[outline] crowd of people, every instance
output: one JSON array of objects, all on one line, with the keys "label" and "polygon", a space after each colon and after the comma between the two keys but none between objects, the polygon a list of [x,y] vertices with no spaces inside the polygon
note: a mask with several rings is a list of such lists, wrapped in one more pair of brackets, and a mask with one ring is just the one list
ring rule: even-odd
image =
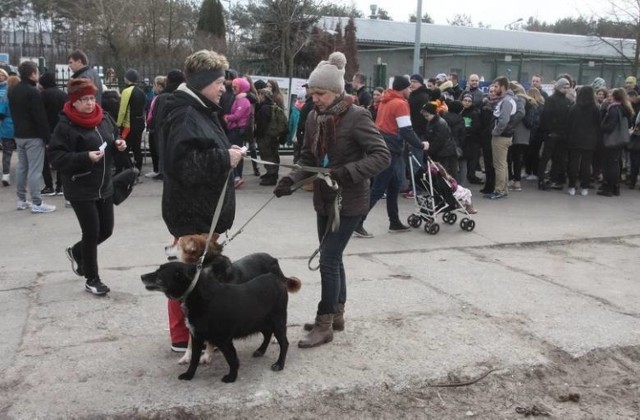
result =
[{"label": "crowd of people", "polygon": [[[599,196],[619,196],[624,169],[629,189],[636,186],[640,165],[640,91],[634,77],[628,77],[624,87],[609,90],[604,79],[598,77],[590,85],[578,86],[569,73],[556,76],[551,93],[544,91],[541,76],[534,76],[528,88],[503,76],[496,78],[485,93],[476,74],[470,75],[463,90],[455,73],[426,78],[419,74],[394,76],[391,87],[367,89],[365,74],[357,73],[345,81],[346,57],[337,51],[316,67],[285,117],[285,98],[276,80],[258,81],[229,69],[225,56],[203,49],[187,57],[183,67],[155,77],[151,95],[141,89],[139,72],[131,68],[125,72],[122,92],[105,89],[83,52],[78,50],[67,57],[73,74],[65,89],[59,89],[51,73],[40,74],[35,62],[23,62],[14,76],[0,68],[0,136],[3,145],[2,182],[6,188],[12,184],[10,166],[13,151],[19,154],[15,177],[17,209],[51,214],[57,207],[43,202],[42,196],[63,195],[76,214],[82,235],[79,241],[64,250],[75,274],[85,277],[85,290],[100,296],[110,291],[98,273],[98,246],[111,236],[114,228],[114,189],[112,177],[132,167],[137,177],[143,165],[142,137],[146,129],[153,169],[144,176],[163,182],[162,217],[175,243],[183,235],[209,233],[218,201],[222,210],[213,231],[221,234],[232,227],[235,216],[235,193],[245,185],[243,158],[250,154],[253,172],[263,186],[275,186],[276,197],[290,195],[310,174],[309,167],[329,175],[331,182],[318,178],[311,184],[320,252],[321,295],[313,322],[304,326],[310,334],[298,343],[303,349],[331,342],[334,331],[345,329],[346,275],[342,255],[351,237],[374,237],[363,227],[367,215],[380,199],[385,199],[390,233],[408,232],[398,213],[398,196],[412,197],[416,189],[408,187],[422,165],[410,170],[409,160],[438,162],[434,169],[461,193],[466,211],[476,213],[467,184],[483,184],[484,197],[495,201],[523,188],[522,179],[535,180],[540,190],[567,188],[568,195],[585,195],[600,182]],[[180,303],[169,299],[168,308],[172,350],[185,351],[189,335]],[[294,161],[303,167],[280,177],[279,147],[287,142],[293,146]],[[330,228],[339,217],[339,227]]]}]

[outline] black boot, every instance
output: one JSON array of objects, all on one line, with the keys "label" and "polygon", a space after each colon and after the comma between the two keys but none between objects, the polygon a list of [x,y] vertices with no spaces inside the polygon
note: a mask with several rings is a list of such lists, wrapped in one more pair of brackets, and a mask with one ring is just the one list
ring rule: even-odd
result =
[{"label": "black boot", "polygon": [[277,184],[278,178],[277,174],[269,174],[260,180],[260,185],[265,186],[272,186]]},{"label": "black boot", "polygon": [[260,173],[259,168],[257,163],[252,161],[253,170],[254,176],[260,176]]}]

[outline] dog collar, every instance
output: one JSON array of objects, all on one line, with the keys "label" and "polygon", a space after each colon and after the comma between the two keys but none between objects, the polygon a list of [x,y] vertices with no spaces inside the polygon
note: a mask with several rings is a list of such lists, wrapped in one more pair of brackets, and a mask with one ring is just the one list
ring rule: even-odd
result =
[{"label": "dog collar", "polygon": [[202,266],[203,265],[199,264],[195,275],[190,284],[188,288],[185,292],[178,300],[182,302],[184,302],[188,296],[194,289],[198,281],[200,274],[202,270]]}]

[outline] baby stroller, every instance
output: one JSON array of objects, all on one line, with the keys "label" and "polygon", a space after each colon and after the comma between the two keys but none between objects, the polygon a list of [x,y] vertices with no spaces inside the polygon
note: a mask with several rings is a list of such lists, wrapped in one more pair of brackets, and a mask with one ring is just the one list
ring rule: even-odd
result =
[{"label": "baby stroller", "polygon": [[[460,228],[465,231],[470,232],[475,229],[475,222],[463,204],[454,195],[451,183],[446,178],[446,171],[438,164],[427,157],[427,163],[423,166],[414,155],[410,154],[409,159],[411,174],[416,174],[411,178],[413,193],[415,199],[416,209],[413,214],[409,215],[407,221],[410,227],[419,228],[424,220],[424,231],[434,236],[440,229],[440,225],[436,222],[438,215],[442,214],[442,219],[444,223],[451,225],[455,224],[457,220],[457,212],[462,213],[463,217],[460,223]],[[422,191],[418,191],[417,184],[418,182]],[[414,166],[421,168],[414,172]]]}]

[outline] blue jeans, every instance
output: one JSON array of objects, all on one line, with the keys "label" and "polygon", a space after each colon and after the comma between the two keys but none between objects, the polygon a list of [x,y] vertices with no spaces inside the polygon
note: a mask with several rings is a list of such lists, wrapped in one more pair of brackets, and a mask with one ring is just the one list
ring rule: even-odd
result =
[{"label": "blue jeans", "polygon": [[370,210],[374,207],[377,202],[386,192],[387,196],[386,202],[388,218],[390,223],[395,224],[401,223],[399,218],[398,203],[398,196],[402,183],[403,175],[403,161],[400,155],[391,154],[391,162],[389,166],[375,177],[373,182],[370,199]]},{"label": "blue jeans", "polygon": [[18,199],[22,201],[26,201],[27,183],[30,190],[32,205],[39,205],[42,203],[41,192],[43,185],[43,170],[45,149],[45,145],[43,140],[39,138],[15,138],[18,155],[18,162],[16,170],[16,190]]},{"label": "blue jeans", "polygon": [[[320,253],[321,295],[321,300],[318,305],[317,315],[333,314],[337,312],[337,304],[344,304],[346,301],[346,276],[343,263],[343,252],[347,245],[355,229],[360,223],[362,218],[358,215],[353,217],[341,217],[340,226],[337,232],[333,232],[329,231],[322,246]],[[317,215],[317,228],[319,241],[322,241],[329,219],[327,216]]]}]

